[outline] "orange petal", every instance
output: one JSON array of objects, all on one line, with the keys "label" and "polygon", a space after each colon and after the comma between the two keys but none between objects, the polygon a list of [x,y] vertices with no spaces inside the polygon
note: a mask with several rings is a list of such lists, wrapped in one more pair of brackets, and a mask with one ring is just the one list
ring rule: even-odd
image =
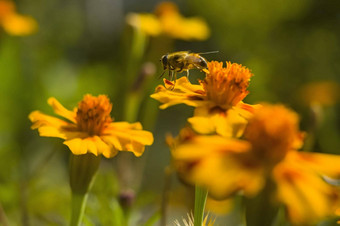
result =
[{"label": "orange petal", "polygon": [[69,120],[74,123],[76,123],[76,115],[75,111],[71,111],[66,109],[63,105],[61,105],[59,101],[58,101],[53,97],[52,97],[48,99],[48,104],[54,109],[55,113]]}]

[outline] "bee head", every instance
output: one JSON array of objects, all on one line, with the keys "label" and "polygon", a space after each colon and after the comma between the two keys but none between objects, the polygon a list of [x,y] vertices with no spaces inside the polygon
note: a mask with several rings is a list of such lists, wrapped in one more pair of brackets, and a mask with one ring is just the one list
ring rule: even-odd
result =
[{"label": "bee head", "polygon": [[166,70],[168,66],[168,53],[167,55],[163,55],[160,60],[163,66],[163,69]]}]

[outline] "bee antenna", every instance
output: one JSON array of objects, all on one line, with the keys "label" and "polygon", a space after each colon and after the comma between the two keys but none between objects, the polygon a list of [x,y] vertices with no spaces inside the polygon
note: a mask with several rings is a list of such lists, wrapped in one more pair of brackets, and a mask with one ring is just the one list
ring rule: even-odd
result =
[{"label": "bee antenna", "polygon": [[219,51],[210,51],[208,52],[207,52],[197,53],[201,55],[207,54],[218,53],[219,53]]},{"label": "bee antenna", "polygon": [[161,75],[160,75],[158,79],[162,78],[162,77],[164,74],[166,70],[165,69]]}]

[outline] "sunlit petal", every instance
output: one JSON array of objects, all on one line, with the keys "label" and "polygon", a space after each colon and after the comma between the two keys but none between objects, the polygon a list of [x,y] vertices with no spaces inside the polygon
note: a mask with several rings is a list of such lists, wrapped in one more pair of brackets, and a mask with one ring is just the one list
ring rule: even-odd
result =
[{"label": "sunlit petal", "polygon": [[53,97],[52,97],[48,99],[48,104],[52,107],[56,114],[57,114],[69,120],[74,123],[76,123],[75,116],[76,118],[76,113],[72,111],[68,110],[63,106],[61,105],[59,101],[58,101]]}]

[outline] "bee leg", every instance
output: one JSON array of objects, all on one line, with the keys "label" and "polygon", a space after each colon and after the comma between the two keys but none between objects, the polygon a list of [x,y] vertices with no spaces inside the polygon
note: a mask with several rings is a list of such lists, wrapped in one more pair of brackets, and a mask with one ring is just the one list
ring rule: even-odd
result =
[{"label": "bee leg", "polygon": [[190,82],[189,77],[189,70],[186,71],[186,76],[189,82]]},{"label": "bee leg", "polygon": [[162,77],[164,74],[166,70],[164,70],[161,75],[160,75],[158,79],[162,78]]},{"label": "bee leg", "polygon": [[172,91],[175,87],[176,82],[177,78],[177,72],[174,72],[173,77],[174,78],[173,83],[173,87],[172,85],[171,89]]},{"label": "bee leg", "polygon": [[169,78],[171,82],[173,79],[173,71],[170,71],[169,69]]}]

